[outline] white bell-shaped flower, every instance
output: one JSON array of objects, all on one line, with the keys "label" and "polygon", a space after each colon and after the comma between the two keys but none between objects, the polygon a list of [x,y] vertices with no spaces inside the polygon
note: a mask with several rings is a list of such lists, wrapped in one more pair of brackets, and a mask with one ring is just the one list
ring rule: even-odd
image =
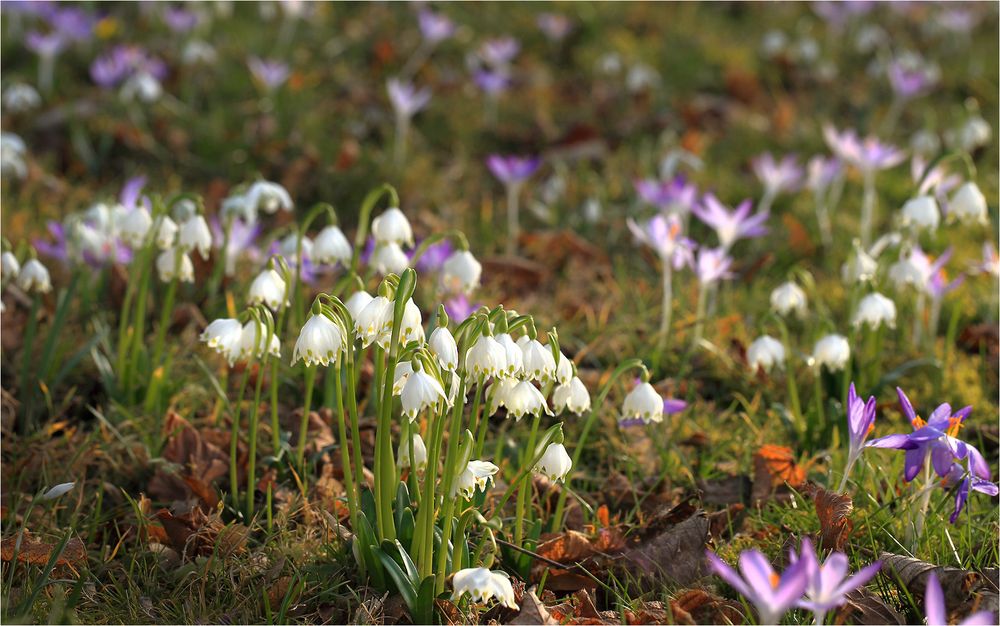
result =
[{"label": "white bell-shaped flower", "polygon": [[442,369],[450,372],[456,370],[458,363],[458,351],[456,342],[450,330],[445,326],[441,326],[432,331],[429,338],[428,343],[431,352],[437,359]]},{"label": "white bell-shaped flower", "polygon": [[19,288],[28,293],[48,293],[52,289],[49,271],[41,262],[36,259],[29,259],[19,270],[16,281]]},{"label": "white bell-shaped flower", "polygon": [[355,324],[354,329],[357,336],[362,342],[363,346],[367,348],[383,334],[390,330],[393,319],[393,303],[384,296],[378,296],[370,300],[355,317]]},{"label": "white bell-shaped flower", "polygon": [[239,348],[242,335],[243,326],[237,319],[229,318],[222,318],[215,320],[208,325],[200,336],[200,340],[227,359],[231,366],[239,356]]},{"label": "white bell-shaped flower", "polygon": [[163,215],[158,218],[155,226],[156,230],[156,238],[155,236],[156,245],[162,250],[166,250],[173,247],[178,230],[177,224],[169,216]]},{"label": "white bell-shaped flower", "polygon": [[803,317],[807,309],[807,298],[805,292],[797,285],[793,282],[789,281],[784,283],[773,290],[770,295],[770,299],[771,309],[780,315],[785,316],[792,314],[798,317]]},{"label": "white bell-shaped flower", "polygon": [[286,283],[282,276],[274,268],[265,268],[251,283],[248,295],[248,302],[252,305],[263,303],[274,311],[289,305],[286,295]]},{"label": "white bell-shaped flower", "polygon": [[970,181],[965,183],[958,188],[952,196],[948,208],[948,221],[959,221],[963,223],[979,224],[984,225],[988,223],[988,209],[985,197],[976,184]]},{"label": "white bell-shaped flower", "polygon": [[422,325],[422,315],[419,308],[411,298],[405,304],[401,321],[400,336],[400,340],[403,344],[415,341],[423,342],[425,337]]},{"label": "white bell-shaped flower", "polygon": [[397,467],[401,468],[408,468],[413,467],[417,472],[421,472],[426,468],[427,462],[427,451],[425,443],[419,434],[414,433],[409,437],[404,437],[397,448]]},{"label": "white bell-shaped flower", "polygon": [[179,282],[194,282],[194,267],[189,255],[180,248],[173,248],[162,251],[158,256],[156,262],[156,267],[161,281],[165,282],[169,282],[174,279],[175,273]]},{"label": "white bell-shaped flower", "polygon": [[339,227],[335,225],[330,225],[321,230],[313,242],[310,259],[315,263],[333,265],[339,262],[346,266],[352,261],[352,248],[346,237]]},{"label": "white bell-shaped flower", "polygon": [[507,366],[505,349],[493,337],[486,335],[481,335],[473,346],[466,352],[465,367],[467,371],[477,378],[485,378],[501,376],[505,371]]},{"label": "white bell-shaped flower", "polygon": [[200,255],[203,259],[207,259],[212,245],[212,235],[204,216],[195,214],[185,221],[184,221],[180,227],[178,239],[179,246],[186,251],[197,250]]},{"label": "white bell-shaped flower", "polygon": [[473,603],[486,604],[491,599],[495,599],[501,604],[511,609],[518,609],[512,586],[506,573],[499,571],[493,572],[485,568],[467,568],[456,572],[453,578],[453,587],[452,602],[458,602],[463,595],[468,595]]},{"label": "white bell-shaped flower", "polygon": [[893,301],[887,297],[877,292],[868,295],[860,300],[852,320],[853,326],[858,327],[865,324],[874,329],[884,325],[890,328],[895,328],[897,310]]},{"label": "white bell-shaped flower", "polygon": [[273,214],[279,209],[290,211],[293,207],[292,199],[286,189],[279,184],[267,181],[257,181],[250,187],[245,195],[245,203],[253,212],[260,211],[269,214]]},{"label": "white bell-shaped flower", "polygon": [[399,244],[394,242],[378,243],[370,259],[370,263],[379,274],[386,275],[391,273],[400,274],[409,266],[409,259]]},{"label": "white bell-shaped flower", "polygon": [[568,384],[574,376],[573,362],[560,351],[555,374],[555,380],[560,384]]},{"label": "white bell-shaped flower", "polygon": [[[278,247],[278,252],[289,264],[293,265],[297,262],[299,241],[300,237],[298,232],[292,232],[280,240]],[[301,253],[304,260],[312,260],[313,240],[306,235],[300,238],[302,247]]]},{"label": "white bell-shaped flower", "polygon": [[537,416],[544,412],[550,414],[545,397],[537,387],[528,380],[519,382],[506,392],[503,399],[509,416],[513,417],[518,421],[525,415]]},{"label": "white bell-shaped flower", "polygon": [[352,320],[353,321],[357,320],[359,313],[374,299],[371,295],[364,291],[357,291],[349,297],[344,304],[350,315]]},{"label": "white bell-shaped flower", "polygon": [[423,369],[416,369],[409,375],[401,393],[401,402],[403,415],[414,421],[419,413],[429,407],[433,407],[441,400],[446,399],[446,394],[440,382],[433,376]]},{"label": "white bell-shaped flower", "polygon": [[461,494],[465,498],[472,498],[476,490],[485,491],[489,483],[493,482],[493,476],[500,470],[497,466],[490,462],[478,460],[470,460],[467,466],[456,478],[452,488],[451,497]]},{"label": "white bell-shaped flower", "polygon": [[568,410],[573,413],[579,415],[583,413],[591,408],[591,400],[589,392],[581,380],[574,375],[569,382],[560,384],[554,389],[552,399],[553,409],[557,412]]},{"label": "white bell-shaped flower", "polygon": [[126,244],[133,248],[138,248],[142,245],[147,235],[152,227],[153,221],[150,212],[145,206],[139,205],[126,213],[122,219],[119,226],[119,236]]},{"label": "white bell-shaped flower", "polygon": [[523,372],[523,351],[508,333],[500,333],[495,336],[496,341],[503,347],[505,354],[506,366],[502,375],[511,377],[519,375]]},{"label": "white bell-shaped flower", "polygon": [[512,377],[495,379],[486,390],[485,394],[486,408],[487,415],[494,416],[498,409],[506,405],[506,400],[511,391],[521,382]]},{"label": "white bell-shaped flower", "polygon": [[925,229],[934,231],[940,223],[940,211],[937,202],[933,196],[927,195],[921,195],[907,201],[903,206],[901,213],[901,220],[903,225],[912,227],[919,230]]},{"label": "white bell-shaped flower", "polygon": [[902,254],[897,262],[890,266],[888,274],[889,279],[898,290],[908,286],[923,290],[930,277],[932,264],[929,258],[919,250],[911,250],[907,253]]},{"label": "white bell-shaped flower", "polygon": [[462,293],[469,294],[479,286],[482,269],[480,262],[468,250],[459,250],[450,255],[445,261],[442,266],[440,277],[442,289],[447,293]]},{"label": "white bell-shaped flower", "polygon": [[572,461],[563,444],[559,443],[554,443],[547,446],[542,456],[533,468],[535,472],[557,482],[562,481],[572,468]]},{"label": "white bell-shaped flower", "polygon": [[372,221],[371,230],[376,242],[381,244],[388,243],[393,243],[399,246],[405,244],[412,248],[414,242],[412,228],[407,218],[399,208],[394,207],[386,210]]},{"label": "white bell-shaped flower", "polygon": [[663,400],[650,383],[646,382],[641,382],[628,393],[624,401],[621,420],[639,419],[645,423],[662,422],[664,404]]},{"label": "white bell-shaped flower", "polygon": [[844,283],[850,285],[861,282],[870,282],[875,276],[878,270],[878,262],[870,255],[856,242],[852,254],[844,264],[841,270],[841,276]]},{"label": "white bell-shaped flower", "polygon": [[326,367],[332,363],[336,364],[341,354],[345,350],[344,333],[341,326],[323,314],[315,314],[310,316],[301,329],[293,349],[292,366],[301,359],[308,366],[320,364]]},{"label": "white bell-shaped flower", "polygon": [[746,356],[750,372],[755,373],[760,369],[768,373],[775,367],[783,370],[786,356],[784,346],[780,341],[768,335],[763,335],[752,342],[747,349]]},{"label": "white bell-shaped flower", "polygon": [[398,361],[393,373],[394,379],[392,391],[393,395],[398,396],[402,394],[402,391],[409,377],[413,372],[411,361]]},{"label": "white bell-shaped flower", "polygon": [[20,270],[20,264],[13,252],[9,251],[4,251],[0,257],[0,274],[6,279],[12,279],[16,277]]},{"label": "white bell-shaped flower", "polygon": [[530,339],[524,345],[522,349],[523,355],[523,367],[524,375],[533,381],[547,382],[553,379],[556,371],[556,365],[550,348],[541,344],[537,339]]},{"label": "white bell-shaped flower", "polygon": [[811,359],[814,366],[820,370],[824,365],[831,371],[839,371],[844,369],[850,357],[850,347],[848,341],[844,336],[837,334],[830,334],[820,339],[815,345]]},{"label": "white bell-shaped flower", "polygon": [[280,341],[276,334],[271,332],[270,343],[267,338],[268,333],[266,327],[251,319],[243,325],[239,342],[237,346],[237,359],[244,361],[254,358],[262,358],[266,352],[276,357],[280,357]]}]

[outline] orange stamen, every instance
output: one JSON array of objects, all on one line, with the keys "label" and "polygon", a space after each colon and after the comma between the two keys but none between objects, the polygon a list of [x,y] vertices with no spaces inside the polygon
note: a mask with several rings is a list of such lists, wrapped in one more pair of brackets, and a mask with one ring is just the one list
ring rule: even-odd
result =
[{"label": "orange stamen", "polygon": [[770,583],[772,587],[776,589],[779,585],[780,579],[779,575],[773,572],[770,576]]},{"label": "orange stamen", "polygon": [[949,420],[949,424],[948,428],[946,432],[949,436],[953,437],[957,437],[960,430],[964,425],[961,418],[955,417],[950,417]]},{"label": "orange stamen", "polygon": [[865,436],[867,437],[874,430],[875,426],[873,421],[869,426],[866,432]]},{"label": "orange stamen", "polygon": [[669,228],[669,233],[670,239],[675,239],[679,233],[680,229],[680,222],[672,222]]},{"label": "orange stamen", "polygon": [[920,416],[916,416],[911,422],[915,430],[923,427],[926,425],[926,421],[921,418]]}]

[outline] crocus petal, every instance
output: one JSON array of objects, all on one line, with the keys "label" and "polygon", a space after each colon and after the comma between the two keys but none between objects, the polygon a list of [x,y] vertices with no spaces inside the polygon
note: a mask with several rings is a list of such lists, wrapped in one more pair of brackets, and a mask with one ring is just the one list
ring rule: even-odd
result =
[{"label": "crocus petal", "polygon": [[882,437],[867,442],[866,447],[901,449],[910,450],[916,448],[917,444],[911,441],[909,435],[901,434],[894,434]]},{"label": "crocus petal", "polygon": [[707,555],[712,570],[720,577],[728,583],[742,595],[749,598],[754,595],[745,582],[736,571],[712,552],[708,550]]},{"label": "crocus petal", "polygon": [[966,478],[958,487],[955,494],[955,500],[953,513],[949,516],[949,521],[952,525],[956,522],[967,501],[969,490],[970,479]]},{"label": "crocus petal", "polygon": [[923,448],[914,448],[916,449],[907,450],[905,454],[904,481],[909,482],[915,478],[924,465],[924,459],[927,451]]},{"label": "crocus petal", "polygon": [[863,586],[877,574],[882,565],[881,561],[877,561],[863,568],[839,585],[833,595],[838,596],[842,596]]},{"label": "crocus petal", "polygon": [[761,591],[769,593],[772,588],[772,584],[771,580],[774,573],[772,566],[765,556],[760,552],[756,550],[749,550],[741,553],[739,560],[739,567],[744,578],[750,587],[759,593],[753,594],[759,596]]},{"label": "crocus petal", "polygon": [[904,416],[912,423],[917,417],[916,413],[911,403],[905,393],[901,388],[897,387],[897,394]]},{"label": "crocus petal", "polygon": [[925,611],[928,626],[942,626],[948,624],[946,614],[943,593],[941,586],[936,575],[932,571],[928,577],[926,583],[926,589],[924,598],[925,604]]},{"label": "crocus petal", "polygon": [[931,446],[931,459],[933,467],[938,476],[943,477],[947,476],[951,468],[955,456],[950,446],[945,442],[937,442]]}]

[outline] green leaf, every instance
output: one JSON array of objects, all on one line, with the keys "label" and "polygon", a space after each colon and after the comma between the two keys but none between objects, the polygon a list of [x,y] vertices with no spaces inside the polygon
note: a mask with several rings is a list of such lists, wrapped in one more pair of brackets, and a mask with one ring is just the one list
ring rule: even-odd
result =
[{"label": "green leaf", "polygon": [[[377,557],[384,567],[386,571],[392,579],[405,602],[412,615],[416,609],[417,594],[414,586],[395,560],[383,550],[378,548],[374,548],[373,552]],[[391,546],[390,542],[385,543]]]}]

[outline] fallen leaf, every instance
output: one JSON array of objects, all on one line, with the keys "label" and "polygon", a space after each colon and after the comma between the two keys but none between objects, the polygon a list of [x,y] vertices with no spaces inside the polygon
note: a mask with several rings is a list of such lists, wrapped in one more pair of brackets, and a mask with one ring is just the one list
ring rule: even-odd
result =
[{"label": "fallen leaf", "polygon": [[517,625],[556,625],[560,622],[554,620],[544,605],[539,599],[533,590],[523,594],[519,607],[519,614],[507,623]]},{"label": "fallen leaf", "polygon": [[624,578],[633,577],[659,579],[678,585],[686,585],[704,576],[705,550],[709,535],[709,522],[705,513],[701,512],[626,551],[620,564],[627,570],[627,576],[622,572]]},{"label": "fallen leaf", "polygon": [[863,588],[847,593],[845,603],[837,609],[834,618],[834,624],[878,625],[883,624],[907,624],[906,618],[893,608],[885,603],[876,595]]},{"label": "fallen leaf", "polygon": [[916,559],[883,551],[878,557],[882,562],[882,572],[890,577],[917,598],[923,598],[926,588],[926,581],[931,572],[935,573],[942,587],[946,606],[956,606],[966,601],[972,593],[983,585],[985,578],[977,572],[946,566],[939,566]]},{"label": "fallen leaf", "polygon": [[854,528],[853,520],[849,519],[854,507],[850,494],[838,494],[816,486],[811,491],[820,525],[820,540],[822,548],[826,550],[841,551]]},{"label": "fallen leaf", "polygon": [[731,601],[720,598],[700,589],[693,589],[682,593],[670,602],[670,607],[674,623],[679,624],[740,624],[748,621],[739,605]]},{"label": "fallen leaf", "polygon": [[741,503],[733,503],[725,509],[708,514],[709,525],[709,531],[713,539],[719,540],[727,538],[740,531],[742,527],[745,516],[745,505]]},{"label": "fallen leaf", "polygon": [[[51,543],[35,538],[29,531],[25,530],[21,539],[21,544],[17,551],[17,560],[24,563],[43,566],[47,565],[53,553],[59,546],[59,542]],[[79,538],[73,537],[67,541],[62,552],[56,560],[56,566],[73,566],[85,563],[87,559],[86,547]],[[5,563],[13,560],[18,537],[16,533],[0,542],[0,556]]]},{"label": "fallen leaf", "polygon": [[623,610],[625,621],[628,625],[650,624],[668,624],[672,623],[670,613],[668,609],[662,602],[656,601],[639,601],[633,605],[634,608]]}]

